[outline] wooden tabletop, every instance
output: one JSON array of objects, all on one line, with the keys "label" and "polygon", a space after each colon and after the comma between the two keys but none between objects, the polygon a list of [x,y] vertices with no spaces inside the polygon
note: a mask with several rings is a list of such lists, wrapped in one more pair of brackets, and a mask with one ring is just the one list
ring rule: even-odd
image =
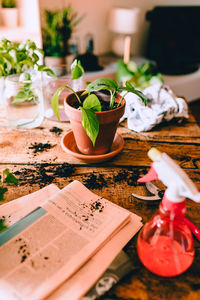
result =
[{"label": "wooden tabletop", "polygon": [[[6,126],[5,112],[2,107],[0,114],[0,171],[9,168],[21,182],[15,187],[9,186],[6,195],[6,199],[3,203],[33,192],[50,183],[55,183],[61,188],[76,179],[83,183],[95,193],[141,216],[145,224],[157,210],[159,205],[158,201],[153,202],[141,201],[130,196],[132,192],[139,194],[148,195],[145,186],[137,184],[137,178],[149,171],[150,161],[146,153],[151,147],[155,147],[162,152],[168,153],[186,172],[200,189],[200,158],[199,154],[200,138],[200,128],[191,114],[189,120],[181,124],[173,122],[160,125],[150,132],[136,133],[126,129],[126,123],[122,123],[118,128],[118,132],[124,139],[125,143],[122,152],[110,160],[99,164],[88,164],[80,161],[63,151],[60,144],[62,136],[71,130],[69,123],[61,123],[45,120],[40,128],[29,130],[13,129]],[[200,244],[195,240],[196,253],[193,265],[183,274],[175,278],[165,278],[154,275],[144,268],[137,255],[136,247],[137,235],[128,243],[125,249],[134,262],[135,270],[109,291],[102,299],[107,300],[116,299],[120,300],[135,299],[171,299],[182,299],[195,300],[200,299]],[[200,205],[188,200],[187,205],[187,217],[200,229]],[[33,148],[34,143],[48,144],[49,149],[35,153]],[[64,131],[59,135],[50,130],[54,127],[60,128]],[[160,182],[156,182],[162,189]]]}]

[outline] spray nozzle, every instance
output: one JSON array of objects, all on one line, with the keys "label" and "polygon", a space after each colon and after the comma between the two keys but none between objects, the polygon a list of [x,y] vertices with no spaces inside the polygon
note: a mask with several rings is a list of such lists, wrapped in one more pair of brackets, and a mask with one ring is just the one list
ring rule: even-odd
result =
[{"label": "spray nozzle", "polygon": [[153,162],[150,170],[146,175],[138,180],[138,182],[146,182],[158,179],[162,181],[165,186],[167,186],[166,197],[173,202],[182,202],[186,197],[196,202],[200,202],[200,194],[194,184],[185,172],[180,168],[176,162],[169,157],[166,153],[162,153],[155,148],[149,149],[148,155]]}]

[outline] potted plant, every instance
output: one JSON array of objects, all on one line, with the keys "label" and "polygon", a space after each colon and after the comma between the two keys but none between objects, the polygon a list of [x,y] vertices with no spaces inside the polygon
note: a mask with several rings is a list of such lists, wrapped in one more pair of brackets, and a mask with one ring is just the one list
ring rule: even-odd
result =
[{"label": "potted plant", "polygon": [[43,103],[41,87],[41,70],[53,74],[55,73],[44,65],[39,64],[39,55],[43,53],[41,49],[37,48],[36,44],[29,40],[22,43],[15,43],[5,39],[1,39],[0,42],[0,84],[1,89],[0,94],[4,96],[1,100],[2,104],[6,104],[8,120],[12,126],[19,127],[31,128],[39,126],[43,118]]},{"label": "potted plant", "polygon": [[[73,91],[65,99],[64,103],[65,111],[70,120],[76,143],[78,148],[81,153],[89,155],[94,155],[103,154],[109,152],[121,117],[123,116],[125,108],[125,95],[130,92],[138,95],[146,105],[147,100],[146,96],[140,91],[136,89],[128,82],[126,82],[125,86],[119,86],[116,81],[108,78],[100,78],[88,84],[85,90],[76,92],[73,89],[66,85],[59,88],[52,98],[52,107],[59,120],[58,107],[58,96],[65,87]],[[81,69],[80,66],[76,65],[76,70]],[[123,96],[120,95],[121,92],[125,92]],[[76,79],[78,76],[78,71],[77,71],[76,75]]]},{"label": "potted plant", "polygon": [[44,11],[45,21],[45,25],[42,30],[43,40],[43,46],[45,58],[45,64],[52,67],[53,66],[65,63],[65,58],[69,53],[68,42],[71,37],[72,33],[79,22],[81,21],[82,17],[78,17],[77,14],[70,5],[63,10],[55,10],[57,11],[46,10]]},{"label": "potted plant", "polygon": [[18,10],[16,6],[16,1],[14,0],[1,0],[1,17],[3,25],[4,26],[10,28],[12,28],[17,27],[18,23]]},{"label": "potted plant", "polygon": [[[41,54],[43,57],[43,51],[39,48],[36,45],[33,41],[29,40],[19,43],[12,42],[4,38],[5,39],[0,39],[0,95],[3,95],[5,93],[3,92],[5,85],[5,78],[10,75],[16,74],[20,74],[27,70],[44,71],[54,74],[51,69],[42,64],[39,63]],[[0,97],[0,103],[3,103],[3,99]]]},{"label": "potted plant", "polygon": [[144,89],[151,85],[159,83],[163,83],[162,75],[159,73],[154,62],[145,62],[141,64],[138,67],[137,64],[133,61],[129,61],[127,64],[123,62],[125,61],[119,60],[117,63],[116,77],[118,82],[124,82],[125,80],[129,80],[129,82],[133,84],[137,88]]}]

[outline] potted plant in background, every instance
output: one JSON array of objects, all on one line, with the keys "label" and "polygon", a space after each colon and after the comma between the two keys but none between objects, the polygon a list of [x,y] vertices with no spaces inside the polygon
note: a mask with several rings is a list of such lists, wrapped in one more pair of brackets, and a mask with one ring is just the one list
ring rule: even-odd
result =
[{"label": "potted plant in background", "polygon": [[154,62],[145,62],[139,65],[139,66],[133,61],[129,61],[127,64],[123,62],[125,61],[119,60],[117,63],[116,77],[118,82],[123,82],[127,80],[137,88],[142,89],[148,88],[147,87],[158,83],[162,84],[163,82],[162,75],[158,71]]},{"label": "potted plant in background", "polygon": [[82,16],[78,18],[77,12],[75,12],[71,6],[69,6],[63,10],[59,11],[55,11],[47,10],[44,11],[45,21],[45,25],[42,30],[43,40],[43,46],[45,58],[45,64],[50,67],[65,63],[65,58],[69,52],[68,46],[68,42],[71,37],[72,33],[78,24],[82,20]]},{"label": "potted plant in background", "polygon": [[17,27],[18,23],[18,10],[16,6],[16,1],[14,0],[1,0],[1,13],[2,25],[9,28],[13,28]]},{"label": "potted plant in background", "polygon": [[35,43],[29,40],[27,40],[22,43],[18,43],[12,42],[6,39],[2,39],[0,42],[0,69],[1,89],[0,93],[4,95],[3,100],[7,110],[7,116],[10,126],[26,128],[33,128],[39,126],[43,119],[44,114],[43,109],[43,97],[42,92],[41,71],[47,72],[54,74],[51,69],[39,63],[40,59],[40,53],[42,56],[43,51],[37,47]]},{"label": "potted plant in background", "polygon": [[[125,86],[119,86],[116,81],[108,78],[99,78],[93,82],[89,83],[85,91],[80,91],[76,92],[70,87],[66,85],[59,88],[52,98],[52,107],[59,120],[58,107],[58,97],[62,90],[66,88],[70,89],[73,92],[65,98],[64,104],[66,113],[70,120],[76,144],[80,152],[87,155],[100,155],[109,152],[121,117],[123,116],[125,108],[125,101],[124,96],[130,92],[138,95],[146,105],[147,100],[146,96],[138,90],[133,87],[129,82],[126,82]],[[77,64],[74,70],[75,77],[78,78],[80,70],[81,70],[80,65]],[[123,96],[120,95],[121,92],[125,92]]]}]

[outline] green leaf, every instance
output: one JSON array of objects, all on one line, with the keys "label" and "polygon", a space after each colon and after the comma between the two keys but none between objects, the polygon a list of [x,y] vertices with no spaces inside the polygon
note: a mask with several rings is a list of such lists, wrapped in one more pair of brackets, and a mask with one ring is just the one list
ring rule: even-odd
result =
[{"label": "green leaf", "polygon": [[12,68],[14,67],[14,61],[13,57],[9,54],[7,53],[3,53],[3,58],[8,62],[9,62]]},{"label": "green leaf", "polygon": [[47,73],[51,74],[55,77],[56,77],[55,72],[54,74],[53,70],[48,67],[44,65],[40,65],[39,67],[38,65],[38,71],[46,72]]},{"label": "green leaf", "polygon": [[128,81],[126,81],[125,86],[126,87],[121,87],[120,86],[119,91],[125,91],[130,92],[136,94],[140,99],[141,97],[141,99],[145,105],[147,104],[148,100],[148,98],[140,91],[134,88],[134,86],[132,86],[132,84]]},{"label": "green leaf", "polygon": [[7,229],[8,228],[6,224],[5,225],[5,220],[6,219],[2,218],[0,220],[0,233]]},{"label": "green leaf", "polygon": [[86,109],[82,107],[80,107],[81,111],[82,111],[81,118],[82,124],[86,133],[92,142],[93,146],[95,146],[96,139],[98,135],[99,131],[99,121],[94,111],[90,109]]},{"label": "green leaf", "polygon": [[87,91],[91,91],[108,90],[112,90],[116,91],[118,89],[118,85],[117,82],[109,78],[99,78],[87,85],[86,89]]},{"label": "green leaf", "polygon": [[144,103],[146,105],[148,101],[148,98],[140,91],[136,89],[132,86],[130,82],[127,81],[126,83],[127,91],[134,93],[141,98],[141,99]]},{"label": "green leaf", "polygon": [[101,104],[98,98],[95,94],[93,94],[89,95],[84,101],[83,104],[83,108],[86,109],[92,109],[94,111],[101,111]]},{"label": "green leaf", "polygon": [[66,88],[73,92],[75,95],[79,103],[81,104],[81,101],[78,95],[72,88],[67,85],[66,85],[59,87],[57,90],[54,94],[51,101],[52,108],[55,114],[59,121],[60,121],[59,110],[59,96],[64,89]]},{"label": "green leaf", "polygon": [[132,75],[133,77],[133,72],[132,72],[128,69],[126,64],[121,60],[120,59],[117,63],[116,76],[118,82],[123,82],[127,80],[131,79]]},{"label": "green leaf", "polygon": [[8,190],[6,187],[0,186],[0,201],[3,201],[4,199],[4,195]]},{"label": "green leaf", "polygon": [[27,93],[25,91],[22,91],[18,92],[18,93],[14,98],[12,102],[13,104],[18,103],[22,103],[27,100],[28,100]]},{"label": "green leaf", "polygon": [[61,87],[57,89],[57,90],[54,94],[51,101],[51,105],[54,112],[59,121],[60,121],[59,110],[59,96],[61,93],[65,88],[65,86],[61,86]]},{"label": "green leaf", "polygon": [[4,181],[7,183],[12,184],[16,184],[16,186],[19,182],[19,180],[10,172],[8,168],[7,167],[4,171],[3,169],[3,174],[7,176],[6,177]]},{"label": "green leaf", "polygon": [[80,78],[83,74],[83,68],[80,61],[78,60],[77,62],[77,59],[75,59],[71,66],[72,80],[74,80]]}]

